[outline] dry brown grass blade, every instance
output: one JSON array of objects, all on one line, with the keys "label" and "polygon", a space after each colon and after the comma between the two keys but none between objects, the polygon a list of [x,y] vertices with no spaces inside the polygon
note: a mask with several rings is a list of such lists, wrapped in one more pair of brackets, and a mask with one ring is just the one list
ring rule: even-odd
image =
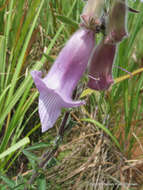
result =
[{"label": "dry brown grass blade", "polygon": [[74,144],[72,143],[77,143],[86,138],[93,136],[95,136],[95,134],[90,134],[83,136],[73,140],[70,142],[66,144],[61,146],[60,149],[62,151],[63,151],[70,147],[70,145]]},{"label": "dry brown grass blade", "polygon": [[[80,178],[77,179],[79,179],[78,182],[82,176],[83,172],[88,168],[93,167],[96,165],[97,157],[100,151],[101,147],[101,140],[99,140],[99,141],[95,148],[93,153],[92,154],[90,158],[89,156],[89,158],[86,163],[85,163],[73,172],[68,175],[65,179],[58,181],[61,183],[66,181],[73,177],[81,172],[82,172]],[[94,159],[94,164],[89,164],[93,161]]]},{"label": "dry brown grass blade", "polygon": [[94,151],[87,161],[84,165],[84,169],[78,178],[75,184],[72,189],[72,190],[76,190],[77,187],[79,182],[80,182],[81,177],[82,178],[84,171],[88,168],[90,163],[94,160],[95,162],[93,163],[96,163],[97,159],[97,155],[98,155],[101,149],[102,140],[100,139],[98,142],[98,143],[95,147]]},{"label": "dry brown grass blade", "polygon": [[20,37],[21,32],[24,21],[25,18],[27,13],[27,9],[25,7],[23,15],[21,17],[18,29],[16,35],[15,43],[14,46],[14,50],[16,48],[18,41]]}]

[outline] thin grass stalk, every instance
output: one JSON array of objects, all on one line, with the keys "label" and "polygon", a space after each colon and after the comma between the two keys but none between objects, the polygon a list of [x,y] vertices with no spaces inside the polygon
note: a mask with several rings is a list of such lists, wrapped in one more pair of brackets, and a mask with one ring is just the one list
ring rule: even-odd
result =
[{"label": "thin grass stalk", "polygon": [[[9,9],[8,10],[6,9],[5,8],[6,22],[4,30],[4,39],[5,37],[4,48],[3,63],[2,62],[3,67],[3,71],[1,72],[5,73],[6,71],[6,57],[8,49],[8,45],[9,39],[10,31],[12,20],[12,13],[14,4],[14,0],[11,0],[9,3],[9,7],[8,5]],[[5,75],[2,75],[1,80],[1,86],[2,84],[1,88],[4,89],[5,77]],[[8,15],[7,13],[8,11]]]},{"label": "thin grass stalk", "polygon": [[6,102],[6,106],[10,103],[12,95],[13,95],[15,87],[18,77],[20,73],[21,68],[23,61],[26,50],[28,46],[28,44],[32,35],[33,31],[35,26],[41,10],[44,2],[44,0],[42,0],[40,3],[39,8],[37,10],[37,14],[36,14],[30,29],[28,33],[24,44],[22,50],[21,55],[19,57],[15,72],[12,79],[11,85],[12,85],[10,90],[8,94],[8,96]]},{"label": "thin grass stalk", "polygon": [[[47,56],[48,55],[52,49],[57,39],[64,28],[65,26],[66,25],[62,24],[56,33],[54,37],[51,41],[51,42],[48,47],[46,51]],[[71,7],[69,13],[68,11],[67,17],[69,17],[72,12],[74,7],[76,4],[76,0],[74,0],[74,1]],[[40,61],[41,62],[45,62],[46,61],[46,57],[43,55]]]}]

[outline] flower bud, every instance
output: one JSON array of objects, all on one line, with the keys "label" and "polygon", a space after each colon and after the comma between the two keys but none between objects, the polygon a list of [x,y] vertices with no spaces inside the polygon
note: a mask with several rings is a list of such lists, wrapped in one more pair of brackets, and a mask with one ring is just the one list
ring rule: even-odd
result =
[{"label": "flower bud", "polygon": [[[81,16],[82,21],[81,26],[86,26],[84,27],[91,28],[89,27],[93,28],[94,26],[95,25],[100,25],[102,24],[100,20],[101,17],[103,12],[104,4],[104,0],[88,0],[83,10],[83,12]],[[93,27],[92,26],[93,24]]]},{"label": "flower bud", "polygon": [[126,4],[126,1],[120,0],[114,0],[113,5],[112,4],[111,9],[109,14],[109,18],[107,22],[107,35],[105,39],[105,43],[110,43],[114,44],[120,42],[124,37],[128,36],[128,34],[126,26],[126,20],[128,8]]}]

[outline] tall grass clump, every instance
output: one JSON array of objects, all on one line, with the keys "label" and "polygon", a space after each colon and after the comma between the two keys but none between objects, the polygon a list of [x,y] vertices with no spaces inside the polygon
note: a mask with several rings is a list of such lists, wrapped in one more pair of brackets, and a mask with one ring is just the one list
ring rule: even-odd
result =
[{"label": "tall grass clump", "polygon": [[[17,2],[12,0],[12,1],[2,3],[1,15],[0,19],[2,24],[0,28],[1,32],[0,41],[1,50],[0,51],[1,55],[0,78],[0,131],[1,136],[0,153],[3,153],[8,147],[12,146],[19,141],[22,133],[25,127],[25,122],[30,119],[30,115],[25,121],[25,114],[35,100],[37,93],[31,91],[32,83],[30,75],[28,73],[31,66],[35,68],[40,68],[43,63],[39,62],[25,67],[27,57],[27,53],[31,38],[37,25],[38,18],[44,3],[44,1],[38,1],[40,0],[26,2],[22,1]],[[11,158],[14,153],[10,153],[7,157],[0,160],[0,169],[3,173],[8,166],[7,164]]]}]

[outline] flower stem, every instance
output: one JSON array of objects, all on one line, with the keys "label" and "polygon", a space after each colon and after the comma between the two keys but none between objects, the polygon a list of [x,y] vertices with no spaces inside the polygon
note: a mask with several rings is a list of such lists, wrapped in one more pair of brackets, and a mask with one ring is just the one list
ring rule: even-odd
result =
[{"label": "flower stem", "polygon": [[[52,150],[48,151],[41,156],[42,160],[41,161],[39,164],[39,168],[45,169],[47,165],[49,160],[53,157],[58,149],[59,146],[62,141],[65,132],[68,127],[66,127],[66,124],[70,114],[70,111],[67,111],[64,116],[60,126],[59,129],[59,131],[55,141],[55,145]],[[30,179],[28,183],[28,185],[32,185],[35,180],[39,175],[40,173],[35,170],[33,170],[33,174]],[[28,190],[28,189],[26,186],[24,190]]]}]

